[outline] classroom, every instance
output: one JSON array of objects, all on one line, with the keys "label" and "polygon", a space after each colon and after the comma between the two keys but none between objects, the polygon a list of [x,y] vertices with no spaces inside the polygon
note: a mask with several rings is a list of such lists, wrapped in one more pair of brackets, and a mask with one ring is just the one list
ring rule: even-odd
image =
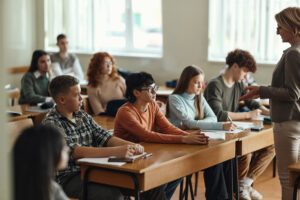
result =
[{"label": "classroom", "polygon": [[[228,166],[232,172],[223,181],[229,177],[232,184],[227,184],[223,199],[244,199],[242,189],[244,183],[250,200],[251,189],[257,189],[257,199],[282,199],[297,198],[292,189],[296,178],[300,176],[300,164],[280,157],[286,153],[277,142],[285,139],[277,133],[292,129],[289,134],[300,131],[296,123],[300,123],[300,75],[294,66],[298,67],[296,52],[300,51],[300,18],[297,14],[300,4],[298,0],[273,1],[249,0],[189,0],[185,1],[159,0],[85,0],[1,0],[0,5],[1,18],[0,23],[2,30],[0,34],[0,85],[4,94],[0,98],[0,108],[6,112],[0,113],[0,126],[4,128],[0,141],[0,199],[7,200],[13,199],[13,172],[11,151],[17,136],[11,136],[12,130],[21,132],[22,124],[18,129],[9,123],[21,120],[29,120],[32,125],[37,125],[55,122],[56,114],[73,109],[71,103],[65,103],[60,96],[71,88],[81,96],[76,103],[85,111],[73,119],[94,120],[103,136],[101,146],[112,148],[118,143],[129,146],[124,156],[146,152],[143,158],[123,166],[104,167],[104,172],[97,174],[105,180],[114,179],[108,185],[116,184],[117,188],[130,188],[130,194],[120,190],[125,199],[153,199],[164,190],[166,199],[176,200],[185,198],[194,199],[218,199],[205,192],[205,186],[209,187],[211,178]],[[49,57],[44,62],[51,67],[51,73],[46,69],[46,80],[40,80],[39,85],[47,89],[42,101],[25,98],[29,87],[24,86],[24,76],[31,71],[36,78],[42,76],[34,74],[40,69],[30,69],[35,52],[38,60],[42,57]],[[242,179],[237,164],[242,163],[241,158],[252,159],[246,156],[265,150],[268,155],[257,160],[265,165],[257,178],[250,178],[250,186],[247,177]],[[99,59],[108,66],[113,67],[110,72],[119,80],[115,91],[102,87],[103,96],[115,96],[108,100],[90,88],[103,82],[116,80],[97,80],[101,75],[95,76]],[[182,102],[176,97],[190,94],[190,88],[182,91],[174,87],[181,84],[180,79],[188,81],[195,78],[185,74],[196,73],[199,92],[199,102],[191,103]],[[55,61],[54,54],[59,55],[59,42],[63,40],[67,42],[68,51],[77,66],[75,72],[63,72],[59,66],[59,61]],[[213,80],[220,76],[224,86],[242,85],[247,77],[248,90],[233,93],[217,98],[214,89],[222,86]],[[145,121],[144,116],[137,116],[138,120],[134,122],[133,109],[157,112],[161,123],[169,128],[156,127],[152,130],[143,130],[140,126],[152,129],[152,121]],[[250,132],[258,135],[254,136],[249,133],[231,136],[226,133],[245,125],[239,121],[254,121],[260,119],[259,126],[253,122]],[[39,105],[48,106],[48,102],[58,105],[65,105],[56,113],[50,113],[49,118],[34,109]],[[183,137],[189,135],[200,135],[192,131],[207,130],[226,132],[222,141],[207,139],[209,133],[199,136]],[[187,122],[186,118],[192,113],[194,121],[201,121],[203,112],[213,118],[209,129],[199,122]],[[119,168],[124,172],[133,171],[137,178],[138,186],[134,185],[126,175],[114,174]],[[288,20],[289,24],[285,26],[286,20],[276,15],[287,8],[295,8]],[[74,80],[68,77],[64,80],[59,80],[51,86],[51,81],[64,74],[79,78]],[[144,92],[149,92],[151,101],[144,105],[133,106],[146,98]],[[22,113],[16,118],[12,119],[7,115],[7,111]],[[166,187],[174,183],[176,187],[169,196]],[[80,166],[82,171],[89,169],[88,161],[84,161]],[[59,82],[69,82],[69,88],[58,88]],[[73,155],[77,146],[72,146],[67,139],[67,145]],[[289,136],[299,141],[300,133]],[[292,62],[288,60],[287,49],[291,51]],[[78,158],[87,158],[83,152],[79,152]],[[106,103],[99,107],[98,97]],[[195,105],[210,107],[203,111]],[[169,172],[175,162],[177,171]],[[159,180],[157,173],[164,174],[170,172]],[[238,101],[239,113],[237,113],[234,102]],[[231,100],[224,111],[219,109]],[[160,161],[161,168],[155,165],[155,159]],[[146,135],[129,134],[138,131]],[[260,103],[253,103],[258,96]],[[285,55],[288,61],[281,61]],[[115,110],[115,105],[123,109]],[[141,125],[133,124],[139,120]],[[79,199],[76,195],[70,199]],[[298,157],[298,152],[291,156]],[[208,160],[207,154],[213,155]],[[116,102],[109,104],[110,99]],[[111,114],[115,117],[104,117]],[[194,160],[200,161],[193,165]],[[42,86],[46,81],[48,86]],[[183,87],[189,87],[182,82]]]}]

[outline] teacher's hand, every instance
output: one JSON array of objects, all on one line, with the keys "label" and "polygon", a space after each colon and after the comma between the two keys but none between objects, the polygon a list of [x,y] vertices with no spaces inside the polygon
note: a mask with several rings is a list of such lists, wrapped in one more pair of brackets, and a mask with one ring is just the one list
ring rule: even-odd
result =
[{"label": "teacher's hand", "polygon": [[243,100],[254,99],[259,98],[259,86],[249,86],[244,89],[248,91],[247,92],[245,95],[241,96],[239,100],[241,101]]}]

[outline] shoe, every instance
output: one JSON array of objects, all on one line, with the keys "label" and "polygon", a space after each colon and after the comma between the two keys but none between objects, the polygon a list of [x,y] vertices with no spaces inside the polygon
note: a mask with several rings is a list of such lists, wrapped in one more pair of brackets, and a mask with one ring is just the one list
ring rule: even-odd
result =
[{"label": "shoe", "polygon": [[263,198],[263,196],[256,190],[252,187],[250,186],[248,189],[250,196],[252,200],[262,200]]},{"label": "shoe", "polygon": [[251,200],[250,194],[248,188],[249,187],[241,187],[240,190],[239,195],[239,199],[242,200]]}]

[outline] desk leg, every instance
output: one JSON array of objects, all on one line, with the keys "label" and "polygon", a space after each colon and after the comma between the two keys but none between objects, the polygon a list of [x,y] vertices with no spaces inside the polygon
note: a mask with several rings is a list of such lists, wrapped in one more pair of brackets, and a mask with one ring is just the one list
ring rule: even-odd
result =
[{"label": "desk leg", "polygon": [[124,172],[122,172],[110,169],[102,169],[98,167],[88,167],[85,172],[84,174],[83,183],[83,193],[82,198],[83,200],[87,200],[88,198],[88,185],[89,179],[88,181],[89,175],[93,170],[106,171],[110,171],[115,172],[120,174],[124,174],[131,177],[134,184],[134,192],[135,198],[136,200],[140,200],[140,194],[138,178],[133,174],[128,173]]},{"label": "desk leg", "polygon": [[239,179],[238,174],[238,157],[236,156],[233,160],[233,182],[234,188],[233,192],[235,193],[235,199],[238,200],[239,200],[239,181],[238,177]]},{"label": "desk leg", "polygon": [[294,185],[293,194],[293,200],[297,200],[297,193],[299,185],[300,180],[300,176],[298,176],[295,181]]}]

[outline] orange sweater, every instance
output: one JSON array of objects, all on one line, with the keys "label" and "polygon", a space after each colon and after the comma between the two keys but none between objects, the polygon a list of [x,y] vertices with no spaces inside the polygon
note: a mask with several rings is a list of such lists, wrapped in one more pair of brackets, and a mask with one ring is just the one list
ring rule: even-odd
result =
[{"label": "orange sweater", "polygon": [[136,143],[143,142],[166,143],[182,143],[182,135],[190,134],[177,128],[171,124],[160,110],[158,106],[154,101],[148,104],[146,112],[141,112],[134,107],[131,103],[127,103],[120,107],[117,114],[115,119],[114,134],[116,136]]}]

